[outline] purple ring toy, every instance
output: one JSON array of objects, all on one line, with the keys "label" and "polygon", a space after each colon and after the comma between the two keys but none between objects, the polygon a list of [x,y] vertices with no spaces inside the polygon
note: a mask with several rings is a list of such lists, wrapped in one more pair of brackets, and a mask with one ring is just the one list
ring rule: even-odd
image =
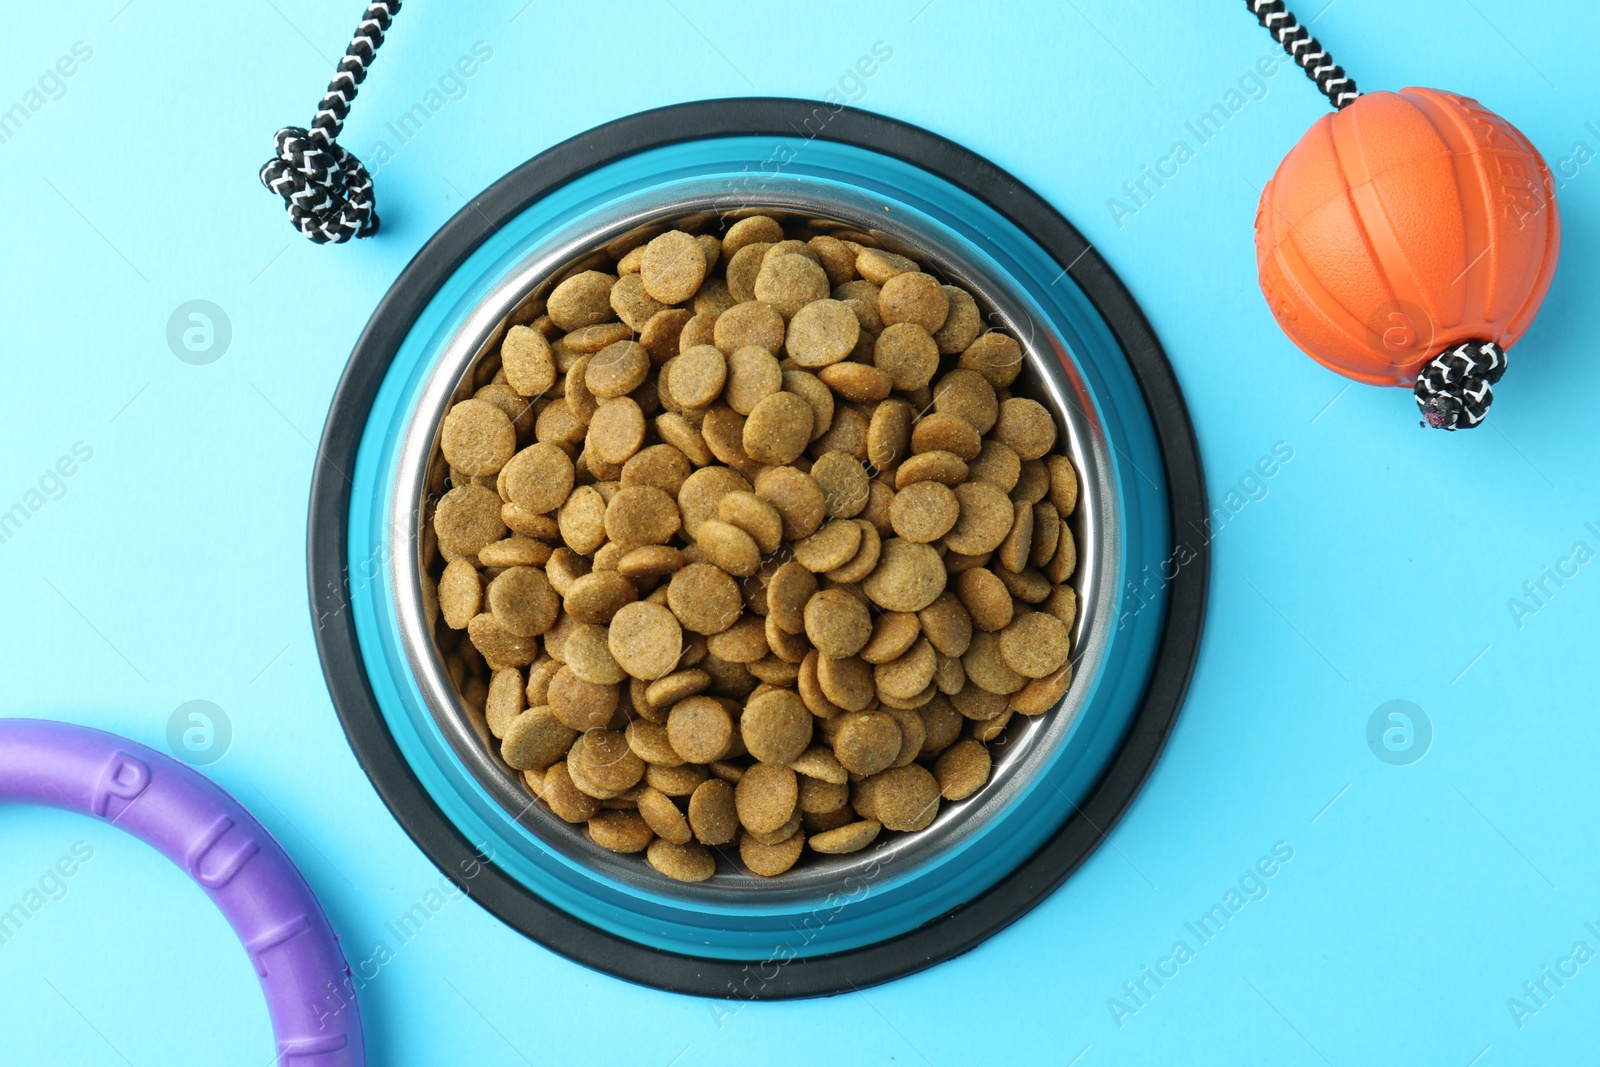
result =
[{"label": "purple ring toy", "polygon": [[88,815],[124,830],[156,848],[188,873],[217,905],[247,949],[264,991],[282,1067],[364,1067],[366,1053],[348,966],[331,925],[302,875],[266,829],[219,786],[184,764],[120,736],[72,724],[30,719],[0,719],[0,801],[38,804]]}]

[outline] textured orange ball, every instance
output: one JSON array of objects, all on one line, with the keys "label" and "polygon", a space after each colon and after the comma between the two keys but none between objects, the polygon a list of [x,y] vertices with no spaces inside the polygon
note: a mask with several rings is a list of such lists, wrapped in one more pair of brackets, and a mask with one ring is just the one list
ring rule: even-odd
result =
[{"label": "textured orange ball", "polygon": [[1466,340],[1493,341],[1507,348],[1526,332],[1549,286],[1559,253],[1559,222],[1551,174],[1537,151],[1517,129],[1470,98],[1431,89],[1407,88],[1400,92],[1372,92],[1317,121],[1281,163],[1262,195],[1255,223],[1260,286],[1278,323],[1293,342],[1318,362],[1350,378],[1373,384],[1409,385],[1431,357]]}]

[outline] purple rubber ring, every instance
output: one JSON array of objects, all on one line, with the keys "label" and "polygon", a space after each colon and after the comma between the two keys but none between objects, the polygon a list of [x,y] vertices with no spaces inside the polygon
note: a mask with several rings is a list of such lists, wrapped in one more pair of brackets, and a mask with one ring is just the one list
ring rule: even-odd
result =
[{"label": "purple rubber ring", "polygon": [[0,719],[0,800],[37,804],[88,815],[118,827],[154,847],[187,872],[220,909],[248,951],[264,991],[282,1067],[365,1067],[364,1042],[350,972],[333,929],[303,876],[265,828],[218,785],[184,764],[120,736],[72,724],[30,719]]}]

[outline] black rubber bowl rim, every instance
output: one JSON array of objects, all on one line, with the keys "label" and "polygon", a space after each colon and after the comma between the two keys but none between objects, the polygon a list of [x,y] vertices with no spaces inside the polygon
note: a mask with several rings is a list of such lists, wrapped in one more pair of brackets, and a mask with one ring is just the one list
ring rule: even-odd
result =
[{"label": "black rubber bowl rim", "polygon": [[435,805],[400,754],[368,683],[349,606],[346,561],[349,479],[374,397],[411,325],[443,284],[497,227],[564,183],[622,157],[686,140],[740,136],[811,136],[870,149],[930,171],[1002,212],[1063,264],[1103,317],[1130,363],[1151,415],[1166,469],[1174,546],[1184,543],[1186,531],[1205,529],[1206,501],[1197,445],[1176,378],[1144,315],[1118,278],[1071,224],[1025,185],[987,160],[927,130],[880,115],[792,98],[736,98],[674,105],[618,119],[558,144],[507,174],[460,210],[424,245],[387,292],[358,340],[333,398],[315,464],[309,505],[308,564],[311,607],[323,674],[350,746],[376,790],[407,834],[438,868],[505,924],[563,956],[625,980],[677,993],[746,1000],[820,996],[885,982],[957,956],[992,936],[1040,903],[1091,854],[1130,805],[1156,762],[1175,723],[1197,657],[1206,602],[1209,556],[1203,538],[1169,582],[1166,619],[1152,674],[1123,744],[1076,813],[1035,854],[979,897],[905,934],[858,949],[808,958],[726,961],[666,953],[602,931],[552,906],[484,858]]}]

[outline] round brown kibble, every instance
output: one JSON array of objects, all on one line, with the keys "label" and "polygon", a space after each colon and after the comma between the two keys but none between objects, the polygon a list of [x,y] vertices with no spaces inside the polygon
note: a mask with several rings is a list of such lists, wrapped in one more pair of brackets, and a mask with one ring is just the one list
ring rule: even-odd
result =
[{"label": "round brown kibble", "polygon": [[776,844],[764,844],[751,834],[741,834],[739,845],[741,860],[752,873],[765,877],[774,877],[787,871],[798,861],[806,840],[804,833],[798,830]]},{"label": "round brown kibble", "polygon": [[933,547],[894,537],[884,543],[878,565],[862,584],[863,591],[880,607],[892,611],[917,612],[928,606],[945,588],[947,577],[943,562]]},{"label": "round brown kibble", "polygon": [[693,838],[693,834],[689,823],[675,803],[665,794],[651,787],[646,787],[637,799],[638,814],[652,831],[663,839],[676,844],[688,844]]},{"label": "round brown kibble", "polygon": [[873,363],[889,376],[894,388],[906,391],[919,389],[929,384],[938,367],[939,355],[937,347],[927,330],[913,322],[900,321],[885,328],[873,344]]},{"label": "round brown kibble", "polygon": [[748,416],[762,399],[778,392],[782,386],[782,372],[776,358],[766,348],[753,345],[740,348],[727,357],[727,377],[723,395],[729,407],[740,414]]},{"label": "round brown kibble", "polygon": [[948,314],[943,324],[933,335],[941,354],[949,355],[961,352],[975,340],[983,326],[981,314],[973,297],[963,289],[948,285],[943,288],[949,303]]},{"label": "round brown kibble", "polygon": [[993,386],[976,371],[958,369],[944,376],[934,388],[934,406],[938,413],[957,417],[968,423],[979,436],[990,431],[998,417],[999,405]]},{"label": "round brown kibble", "polygon": [[791,466],[781,466],[764,470],[756,477],[755,494],[770,504],[782,517],[784,538],[795,542],[811,535],[820,527],[826,515],[826,503],[821,490],[813,478]]},{"label": "round brown kibble", "polygon": [[625,735],[631,749],[648,764],[671,767],[682,766],[684,761],[672,748],[664,726],[638,717],[626,726]]},{"label": "round brown kibble", "polygon": [[783,375],[783,390],[804,399],[813,409],[812,441],[816,440],[831,428],[835,410],[834,393],[815,375],[802,370],[786,369]]},{"label": "round brown kibble", "polygon": [[896,275],[919,271],[919,266],[914,261],[879,248],[863,248],[856,258],[856,269],[863,278],[877,285],[883,285]]},{"label": "round brown kibble", "polygon": [[712,877],[716,870],[716,860],[705,847],[697,842],[677,844],[658,837],[648,847],[646,854],[649,864],[658,872],[677,881],[690,882],[702,882]]},{"label": "round brown kibble", "polygon": [[805,255],[789,253],[765,257],[755,281],[754,292],[756,300],[777,309],[787,321],[806,305],[829,297],[831,288],[826,273],[817,262]]},{"label": "round brown kibble", "polygon": [[931,335],[942,327],[948,315],[950,302],[945,290],[935,278],[922,272],[907,272],[894,276],[883,283],[878,302],[880,315],[885,325],[902,324],[915,324]]},{"label": "round brown kibble", "polygon": [[699,288],[707,273],[706,255],[693,236],[674,230],[654,238],[645,247],[640,266],[640,273],[645,291],[651,297],[663,304],[678,304],[690,298]]},{"label": "round brown kibble", "polygon": [[1003,492],[1010,493],[1019,480],[1022,464],[1016,453],[1008,446],[992,439],[984,441],[978,457],[969,464],[971,480],[987,482],[994,485]]},{"label": "round brown kibble", "polygon": [[860,652],[863,661],[876,665],[890,662],[899,658],[915,643],[920,633],[920,624],[917,614],[901,612],[885,612],[874,621],[872,636]]},{"label": "round brown kibble", "polygon": [[959,515],[959,507],[955,493],[947,486],[937,481],[928,480],[913,483],[896,494],[890,506],[890,520],[896,534],[909,541],[920,543],[933,542],[944,536],[954,525]]},{"label": "round brown kibble", "polygon": [[737,302],[755,301],[755,283],[766,254],[774,245],[764,242],[758,242],[744,246],[731,256],[725,269],[725,275],[730,297]]},{"label": "round brown kibble", "polygon": [[606,726],[610,721],[618,705],[618,690],[616,685],[584,682],[569,667],[562,665],[552,677],[548,689],[549,709],[554,716],[567,726],[579,732]]},{"label": "round brown kibble", "polygon": [[641,276],[635,272],[622,275],[612,287],[609,297],[610,303],[619,318],[633,331],[640,331],[653,316],[666,309],[666,305],[646,293]]},{"label": "round brown kibble", "polygon": [[739,249],[753,243],[773,243],[783,240],[782,226],[772,217],[764,215],[754,215],[735,222],[723,237],[722,250],[724,257],[730,256]]},{"label": "round brown kibble", "polygon": [[822,368],[817,376],[831,389],[848,400],[864,403],[881,401],[888,397],[895,384],[889,373],[877,367],[855,362],[841,362]]},{"label": "round brown kibble", "polygon": [[736,622],[743,610],[743,602],[737,585],[727,573],[708,563],[692,563],[675,573],[668,586],[668,606],[685,629],[704,635],[720,633]]},{"label": "round brown kibble", "polygon": [[598,407],[591,421],[587,437],[588,446],[603,460],[609,463],[623,464],[638,451],[644,442],[646,427],[644,415],[637,402],[627,395],[606,400]]},{"label": "round brown kibble", "polygon": [[507,726],[501,740],[501,754],[509,766],[519,770],[535,769],[543,770],[563,759],[579,733],[556,718],[548,707],[534,707],[521,712]]},{"label": "round brown kibble", "polygon": [[590,838],[597,844],[610,851],[621,853],[635,853],[644,851],[654,838],[655,834],[637,810],[602,810],[588,820],[587,827]]},{"label": "round brown kibble", "polygon": [[741,474],[728,468],[712,466],[696,470],[686,478],[678,494],[678,505],[681,513],[684,533],[691,539],[696,535],[700,523],[717,515],[720,499],[729,493],[737,491],[750,491],[751,483]]},{"label": "round brown kibble", "polygon": [[902,735],[899,725],[893,717],[882,711],[855,711],[840,717],[833,744],[835,756],[848,772],[864,776],[873,775],[891,766],[899,754],[902,746]]},{"label": "round brown kibble", "polygon": [[1027,678],[1014,670],[1007,664],[1000,650],[998,634],[986,632],[980,632],[975,634],[969,649],[961,659],[969,682],[991,693],[1003,695],[1008,695],[1022,689],[1027,682]]},{"label": "round brown kibble", "polygon": [[850,562],[859,550],[863,534],[861,526],[856,521],[845,519],[835,519],[810,536],[793,545],[795,561],[816,573],[829,572]]},{"label": "round brown kibble", "polygon": [[1063,519],[1072,514],[1076,504],[1078,495],[1078,482],[1075,470],[1070,460],[1063,456],[1050,456],[1046,462],[1050,480],[1049,499]]},{"label": "round brown kibble", "polygon": [[940,797],[940,787],[933,774],[920,765],[914,763],[907,766],[889,769],[873,776],[871,789],[874,814],[887,830],[912,831],[924,829],[932,823],[938,812]]},{"label": "round brown kibble", "polygon": [[598,398],[612,398],[622,396],[632,392],[645,382],[650,366],[649,354],[642,345],[632,340],[623,340],[610,344],[595,354],[585,367],[584,385]]},{"label": "round brown kibble", "polygon": [[737,577],[752,576],[760,566],[761,553],[753,538],[741,528],[717,519],[710,519],[700,524],[695,536],[696,544],[708,562]]},{"label": "round brown kibble", "polygon": [[829,589],[816,593],[806,605],[804,613],[805,633],[817,650],[825,656],[837,659],[853,656],[863,648],[872,635],[872,620],[866,605],[856,596],[841,589]]},{"label": "round brown kibble", "polygon": [[[871,666],[856,657],[838,659],[818,654],[815,664],[818,687],[828,701],[845,711],[859,711],[865,709],[875,696],[875,688]],[[803,663],[801,678],[806,677]]]},{"label": "round brown kibble", "polygon": [[453,488],[440,499],[435,509],[433,524],[440,546],[461,556],[472,556],[488,544],[500,540],[507,531],[500,514],[501,502],[497,493],[486,487],[470,483]]},{"label": "round brown kibble", "polygon": [[581,788],[587,784],[601,791],[615,795],[631,788],[640,782],[645,772],[645,762],[631,749],[623,732],[607,729],[591,729],[575,742],[568,756],[569,771]]},{"label": "round brown kibble", "polygon": [[982,442],[977,432],[965,419],[949,414],[935,412],[927,415],[918,421],[914,427],[911,438],[911,448],[914,453],[942,452],[954,454],[967,463],[980,456]]},{"label": "round brown kibble", "polygon": [[609,650],[622,669],[635,678],[652,681],[669,673],[675,667],[682,652],[682,632],[678,620],[667,608],[649,601],[639,601],[625,605],[613,616],[609,628]]},{"label": "round brown kibble", "polygon": [[656,444],[643,449],[632,457],[624,464],[620,480],[622,486],[646,485],[656,487],[667,493],[675,500],[684,482],[692,472],[693,468],[685,455],[679,449],[669,444]]},{"label": "round brown kibble", "polygon": [[793,462],[805,449],[811,438],[814,414],[811,405],[801,398],[786,392],[775,392],[760,400],[750,412],[743,431],[743,446],[750,458],[762,463],[777,466]]},{"label": "round brown kibble", "polygon": [[[473,617],[479,613],[483,592],[482,581],[478,571],[472,564],[464,560],[455,560],[446,565],[438,581],[437,594],[441,612],[448,627],[458,630],[464,629]],[[813,592],[816,583],[813,578]]]},{"label": "round brown kibble", "polygon": [[735,801],[734,787],[722,779],[714,778],[703,782],[693,790],[688,803],[688,821],[697,839],[705,845],[719,846],[731,843],[740,831]]},{"label": "round brown kibble", "polygon": [[766,585],[766,601],[769,618],[773,619],[779,627],[793,635],[805,631],[804,611],[811,598],[817,593],[818,583],[814,574],[795,561],[783,563],[773,574]]},{"label": "round brown kibble", "polygon": [[669,742],[681,758],[690,763],[703,764],[723,758],[730,750],[734,737],[734,722],[726,707],[716,699],[704,696],[695,696],[680,701],[672,707],[667,720],[667,731]]},{"label": "round brown kibble", "polygon": [[958,367],[976,371],[997,388],[1009,386],[1020,373],[1023,355],[1020,344],[1013,338],[996,330],[980,335],[963,351],[958,362]]},{"label": "round brown kibble", "polygon": [[636,485],[619,488],[605,507],[604,525],[607,536],[625,549],[648,545],[665,545],[680,529],[681,521],[676,501],[665,491],[653,486]]},{"label": "round brown kibble", "polygon": [[[957,657],[964,654],[970,644],[973,628],[973,621],[967,609],[955,591],[946,590],[932,603],[918,613],[921,629],[937,652],[946,657]],[[958,588],[962,579],[958,576],[955,583]]]},{"label": "round brown kibble", "polygon": [[740,721],[741,737],[751,757],[762,763],[773,764],[788,764],[800,756],[811,742],[813,717],[798,695],[787,689],[773,689],[752,698],[747,704]]},{"label": "round brown kibble", "polygon": [[698,345],[679,355],[672,363],[668,390],[673,401],[684,408],[696,408],[708,406],[720,396],[727,381],[728,359],[714,345]]},{"label": "round brown kibble", "polygon": [[1054,446],[1057,434],[1055,423],[1048,410],[1036,401],[1023,397],[1012,397],[1001,404],[998,419],[994,428],[995,437],[1012,448],[1023,461],[1038,459],[1047,454]]},{"label": "round brown kibble", "polygon": [[730,663],[749,665],[765,658],[769,652],[763,620],[756,615],[744,615],[730,627],[721,633],[707,638],[707,648],[711,655]]},{"label": "round brown kibble", "polygon": [[[886,701],[911,702],[924,692],[933,680],[937,657],[927,639],[919,639],[907,652],[894,661],[877,666],[874,673],[876,686],[880,697]],[[920,748],[921,742],[919,738],[916,745]]]},{"label": "round brown kibble", "polygon": [[952,745],[938,758],[934,768],[934,775],[942,795],[946,800],[957,801],[968,798],[986,783],[991,768],[991,757],[985,745],[975,740],[963,740]]},{"label": "round brown kibble", "polygon": [[1050,675],[1030,681],[1024,688],[1011,695],[1010,708],[1018,713],[1031,716],[1043,714],[1057,705],[1066,694],[1072,678],[1072,671],[1070,661]]},{"label": "round brown kibble", "polygon": [[1066,661],[1070,651],[1069,635],[1065,626],[1053,615],[1043,612],[1028,612],[1017,617],[1001,631],[999,641],[1000,652],[1007,665],[1019,674],[1031,679],[1043,678],[1057,671]]},{"label": "round brown kibble", "polygon": [[979,555],[997,549],[1012,528],[1014,517],[1013,505],[1008,496],[992,484],[984,482],[969,482],[954,489],[959,504],[960,514],[955,524],[945,538],[945,543],[951,551],[967,555]]},{"label": "round brown kibble", "polygon": [[754,301],[748,301],[737,305],[722,314],[715,320],[713,339],[715,346],[726,355],[748,346],[757,346],[765,349],[770,353],[779,351],[785,336],[785,319],[776,309]]},{"label": "round brown kibble", "polygon": [[[506,569],[490,582],[486,597],[488,609],[500,626],[510,633],[526,637],[544,634],[555,623],[561,604],[561,599],[549,583],[545,573],[533,567],[520,566]],[[445,603],[441,585],[441,607]]]},{"label": "round brown kibble", "polygon": [[[1027,503],[1019,501],[1014,504],[1014,512],[1012,528],[997,550],[995,558],[1005,570],[1015,574],[1022,571],[1028,564],[1034,540],[1034,508]],[[1052,509],[1050,516],[1051,525],[1059,525]]]},{"label": "round brown kibble", "polygon": [[502,367],[505,372],[506,380],[516,392],[525,397],[541,396],[553,386],[557,374],[550,343],[543,333],[525,326],[513,326],[506,334],[501,346]]},{"label": "round brown kibble", "polygon": [[718,518],[743,530],[754,540],[763,555],[767,555],[776,551],[782,543],[782,518],[772,506],[752,492],[732,491],[723,496],[716,507]]},{"label": "round brown kibble", "polygon": [[768,763],[756,763],[745,771],[735,790],[735,800],[739,821],[749,832],[765,834],[771,833],[787,823],[796,810],[798,798],[798,782],[794,771],[787,767]]},{"label": "round brown kibble", "polygon": [[861,335],[860,321],[848,305],[833,299],[818,299],[804,306],[794,313],[789,324],[786,341],[787,355],[800,367],[815,370],[844,360],[856,347]]},{"label": "round brown kibble", "polygon": [[841,450],[833,450],[824,454],[813,463],[810,474],[822,491],[828,513],[831,517],[844,518],[856,516],[865,508],[870,497],[870,479],[860,461],[852,455]]},{"label": "round brown kibble", "polygon": [[963,572],[955,578],[954,590],[969,614],[972,626],[981,632],[994,632],[1002,629],[1011,622],[1013,615],[1013,603],[1008,589],[992,571],[976,566]]},{"label": "round brown kibble", "polygon": [[571,331],[606,321],[612,317],[613,311],[610,305],[610,290],[616,278],[593,270],[582,272],[560,283],[551,293],[547,303],[547,310],[552,322],[563,331]]},{"label": "round brown kibble", "polygon": [[599,801],[577,789],[564,762],[555,762],[546,771],[540,792],[540,797],[558,817],[569,823],[585,822],[600,810]]},{"label": "round brown kibble", "polygon": [[599,625],[607,625],[619,609],[637,598],[637,589],[630,580],[613,571],[597,570],[573,580],[563,597],[563,608],[578,622]]},{"label": "round brown kibble", "polygon": [[812,835],[807,842],[813,851],[823,854],[846,854],[858,851],[874,841],[883,825],[875,820],[861,820]]},{"label": "round brown kibble", "polygon": [[934,451],[911,456],[895,471],[895,486],[897,490],[903,490],[910,485],[924,481],[935,481],[948,486],[960,485],[968,479],[968,466],[960,457],[948,452]]}]

